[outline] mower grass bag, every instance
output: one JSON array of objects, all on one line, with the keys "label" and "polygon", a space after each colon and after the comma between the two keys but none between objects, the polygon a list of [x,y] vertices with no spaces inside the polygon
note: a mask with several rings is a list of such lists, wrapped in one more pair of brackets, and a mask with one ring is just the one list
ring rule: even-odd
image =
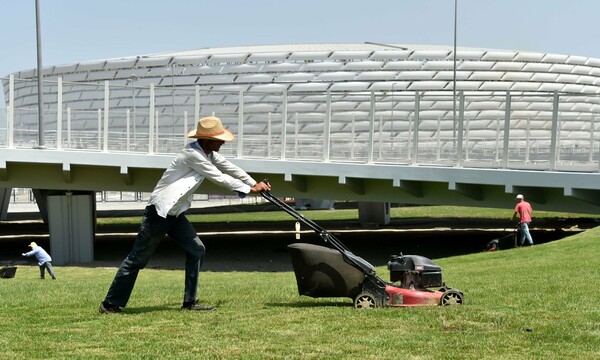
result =
[{"label": "mower grass bag", "polygon": [[6,266],[0,269],[0,278],[14,278],[17,268],[16,266]]},{"label": "mower grass bag", "polygon": [[297,283],[299,294],[316,298],[325,297],[347,297],[354,298],[361,292],[364,279],[364,275],[363,271],[345,261],[343,256],[339,251],[321,246],[303,243],[296,243],[287,246],[291,257]]}]

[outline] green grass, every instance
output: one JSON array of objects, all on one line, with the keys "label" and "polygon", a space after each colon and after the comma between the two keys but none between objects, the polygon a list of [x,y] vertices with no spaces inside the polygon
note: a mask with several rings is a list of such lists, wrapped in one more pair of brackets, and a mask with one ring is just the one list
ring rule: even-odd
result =
[{"label": "green grass", "polygon": [[[446,258],[435,260],[443,269],[445,282],[465,292],[465,306],[355,310],[350,299],[314,299],[297,295],[294,274],[290,272],[202,272],[200,293],[201,301],[219,306],[214,312],[183,312],[179,310],[183,289],[183,270],[145,270],[141,272],[128,307],[120,315],[99,315],[97,309],[117,269],[112,268],[55,267],[59,280],[38,280],[38,267],[20,266],[14,279],[0,279],[2,332],[0,347],[5,359],[77,358],[82,359],[161,358],[184,359],[471,359],[600,359],[600,313],[596,286],[600,283],[597,255],[600,251],[600,227],[565,239],[532,247]],[[386,268],[380,267],[377,272],[385,279],[390,278]]]},{"label": "green grass", "polygon": [[[420,218],[482,218],[511,219],[514,209],[480,208],[453,206],[411,206],[409,207],[395,207],[390,209],[390,218],[395,219]],[[247,222],[287,221],[291,219],[290,215],[282,211],[235,211],[237,207],[231,207],[231,212],[219,213],[211,213],[210,216],[199,214],[187,216],[190,221],[194,223]],[[335,210],[312,210],[300,211],[308,218],[315,221],[344,220],[358,220],[358,209],[337,209]],[[599,218],[599,215],[565,213],[559,212],[535,211],[534,218],[574,218],[578,217]],[[99,218],[97,224],[135,224],[140,222],[140,216],[135,217]]]}]

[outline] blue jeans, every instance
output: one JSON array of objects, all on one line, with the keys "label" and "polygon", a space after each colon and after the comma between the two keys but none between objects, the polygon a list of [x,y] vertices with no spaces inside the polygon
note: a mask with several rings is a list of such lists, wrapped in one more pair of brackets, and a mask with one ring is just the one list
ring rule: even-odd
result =
[{"label": "blue jeans", "polygon": [[140,229],[130,253],[121,264],[109,289],[104,302],[121,307],[126,306],[132,291],[140,269],[145,267],[159,244],[167,233],[186,252],[184,302],[196,300],[199,275],[200,270],[205,254],[205,246],[199,238],[194,228],[184,215],[163,218],[157,214],[154,205],[149,205],[145,209]]},{"label": "blue jeans", "polygon": [[520,230],[520,244],[521,246],[525,245],[525,241],[527,241],[526,244],[529,245],[533,245],[533,242],[532,237],[529,231],[529,223],[527,222],[523,222],[519,224]]}]

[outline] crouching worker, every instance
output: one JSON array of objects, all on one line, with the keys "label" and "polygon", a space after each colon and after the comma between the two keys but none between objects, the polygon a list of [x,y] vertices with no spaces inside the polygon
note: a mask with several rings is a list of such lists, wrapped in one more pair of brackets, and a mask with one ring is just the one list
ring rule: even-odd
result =
[{"label": "crouching worker", "polygon": [[34,242],[30,242],[29,246],[32,250],[26,253],[22,253],[22,256],[26,257],[35,256],[38,262],[40,270],[40,278],[45,279],[46,270],[53,280],[56,280],[56,276],[55,276],[51,262],[52,260],[51,256],[40,246],[39,246]]},{"label": "crouching worker", "polygon": [[224,128],[219,118],[212,116],[198,120],[197,128],[186,135],[197,140],[185,146],[182,151],[171,163],[155,187],[146,206],[139,232],[134,242],[133,248],[120,266],[104,300],[99,307],[99,313],[119,313],[127,304],[140,269],[144,268],[164,236],[168,235],[186,252],[183,310],[213,310],[214,307],[200,304],[197,299],[197,293],[199,274],[205,254],[205,248],[192,225],[183,213],[190,208],[193,195],[203,181],[207,179],[234,192],[247,194],[270,190],[270,185],[263,182],[258,183],[243,170],[217,153],[225,142],[236,138],[229,130]]}]

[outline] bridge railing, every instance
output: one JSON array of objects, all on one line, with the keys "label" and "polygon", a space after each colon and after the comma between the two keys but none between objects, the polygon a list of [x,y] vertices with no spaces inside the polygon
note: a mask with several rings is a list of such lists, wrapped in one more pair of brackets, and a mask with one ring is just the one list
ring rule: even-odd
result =
[{"label": "bridge railing", "polygon": [[160,86],[139,81],[106,81],[98,83],[67,83],[60,79],[44,82],[44,110],[42,127],[38,123],[36,81],[11,78],[4,79],[7,104],[0,112],[0,148],[31,148],[39,145],[39,130],[43,131],[43,146],[49,149],[109,152],[129,152],[159,154],[177,153],[189,140],[184,134],[194,128],[197,118],[217,114],[238,137],[230,146],[223,147],[222,152],[231,157],[334,162],[374,163],[598,172],[599,168],[600,122],[600,96],[588,94],[512,92],[508,91],[430,92],[408,91],[312,92],[290,92],[283,90],[267,92],[248,92],[237,88],[227,91],[197,86],[187,87]]}]

